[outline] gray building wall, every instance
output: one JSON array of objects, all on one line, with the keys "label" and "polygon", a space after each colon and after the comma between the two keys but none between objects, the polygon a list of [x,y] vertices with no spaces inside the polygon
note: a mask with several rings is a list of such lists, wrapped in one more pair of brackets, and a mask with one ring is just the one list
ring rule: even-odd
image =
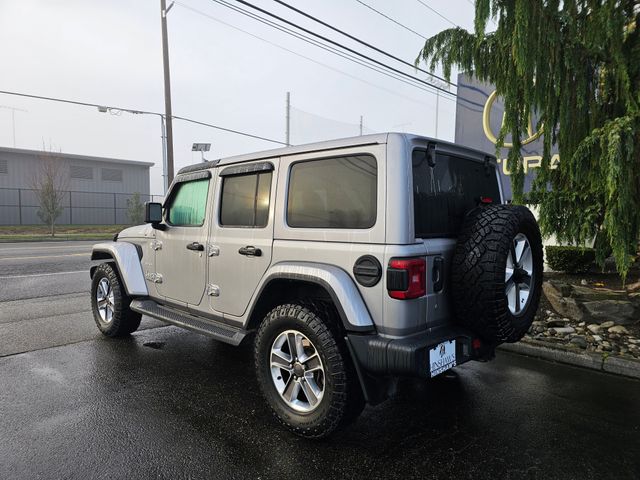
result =
[{"label": "gray building wall", "polygon": [[[455,142],[459,144],[494,154],[496,153],[496,146],[486,134],[483,125],[483,114],[486,108],[490,120],[488,126],[494,136],[497,136],[501,128],[504,109],[502,102],[498,99],[491,105],[488,101],[491,94],[495,91],[495,87],[487,83],[480,82],[468,74],[460,73],[458,77],[455,136]],[[529,192],[537,168],[541,165],[543,146],[542,138],[540,138],[523,146],[521,150],[526,174],[525,178],[524,191]],[[512,196],[511,183],[510,179],[511,169],[506,160],[509,152],[509,148],[502,148],[497,158],[505,197],[509,200]],[[559,160],[557,146],[552,146],[551,168],[557,168]],[[531,117],[532,132],[536,130],[537,118]],[[506,141],[510,143],[511,137],[507,136]]]},{"label": "gray building wall", "polygon": [[0,147],[0,225],[37,224],[42,223],[37,215],[38,207],[37,197],[33,189],[34,179],[41,171],[44,159],[48,157],[59,163],[63,175],[66,193],[63,202],[65,207],[61,217],[57,220],[57,224],[128,224],[127,211],[127,200],[135,193],[140,193],[142,202],[150,199],[150,178],[149,169],[153,163],[69,154],[44,152]]}]

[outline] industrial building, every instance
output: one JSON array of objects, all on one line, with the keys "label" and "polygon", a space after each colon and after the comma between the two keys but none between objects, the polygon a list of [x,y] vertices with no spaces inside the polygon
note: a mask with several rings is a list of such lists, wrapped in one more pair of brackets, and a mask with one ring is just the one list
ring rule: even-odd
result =
[{"label": "industrial building", "polygon": [[143,202],[150,199],[150,168],[154,163],[73,154],[0,147],[0,225],[25,225],[42,223],[37,214],[39,207],[38,198],[33,188],[35,179],[42,174],[43,165],[47,162],[53,162],[59,166],[64,191],[63,211],[56,224],[128,224],[127,211],[127,201],[134,193],[139,193]]}]

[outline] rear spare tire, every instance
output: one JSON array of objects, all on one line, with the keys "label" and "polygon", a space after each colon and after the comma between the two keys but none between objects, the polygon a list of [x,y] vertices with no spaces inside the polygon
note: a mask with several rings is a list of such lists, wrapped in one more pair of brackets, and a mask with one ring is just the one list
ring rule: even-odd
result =
[{"label": "rear spare tire", "polygon": [[539,304],[543,271],[543,259],[541,233],[534,217],[527,207],[510,205],[492,205],[471,210],[464,220],[452,262],[452,293],[454,313],[459,324],[467,327],[491,345],[506,342],[516,342],[522,338],[531,325]]}]

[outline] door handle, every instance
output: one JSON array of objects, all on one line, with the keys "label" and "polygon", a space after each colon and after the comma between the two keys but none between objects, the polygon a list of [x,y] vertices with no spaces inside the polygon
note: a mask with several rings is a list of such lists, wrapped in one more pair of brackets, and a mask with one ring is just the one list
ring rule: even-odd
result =
[{"label": "door handle", "polygon": [[204,245],[197,242],[192,242],[194,243],[187,244],[186,248],[193,251],[204,251]]},{"label": "door handle", "polygon": [[260,248],[257,248],[253,246],[244,246],[246,247],[241,247],[238,251],[239,254],[247,256],[253,256],[258,257],[262,255],[262,252]]}]

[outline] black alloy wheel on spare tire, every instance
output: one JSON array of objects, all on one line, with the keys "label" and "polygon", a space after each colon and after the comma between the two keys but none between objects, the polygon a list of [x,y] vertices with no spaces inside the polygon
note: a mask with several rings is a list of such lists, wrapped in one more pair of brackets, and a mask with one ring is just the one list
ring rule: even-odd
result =
[{"label": "black alloy wheel on spare tire", "polygon": [[506,342],[518,342],[531,326],[539,304],[543,273],[542,239],[538,225],[532,213],[525,206],[505,205],[480,206],[469,212],[464,220],[452,262],[452,293],[454,313],[458,323],[470,329],[486,342],[495,345]]}]

